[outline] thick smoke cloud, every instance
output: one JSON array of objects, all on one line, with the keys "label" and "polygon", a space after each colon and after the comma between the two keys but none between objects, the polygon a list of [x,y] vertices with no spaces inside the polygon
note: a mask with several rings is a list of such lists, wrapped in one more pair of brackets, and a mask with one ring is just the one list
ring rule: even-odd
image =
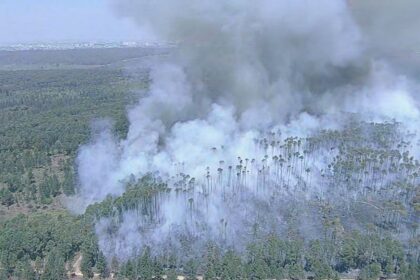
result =
[{"label": "thick smoke cloud", "polygon": [[[315,111],[313,91],[324,91],[322,84],[343,79],[345,75],[352,75],[351,71],[361,52],[360,35],[349,14],[344,1],[324,1],[320,3],[305,1],[213,1],[117,1],[120,12],[137,20],[140,25],[145,24],[152,26],[163,39],[178,42],[180,46],[179,52],[173,62],[185,73],[192,91],[183,93],[183,98],[190,97],[176,107],[186,115],[178,114],[176,121],[205,117],[214,103],[234,106],[241,128],[266,128],[274,123],[286,121],[291,116],[310,106]],[[174,123],[170,116],[157,116],[165,125]],[[177,75],[165,71],[164,75]],[[262,118],[260,112],[266,112]],[[333,86],[340,87],[340,82]],[[160,112],[168,110],[152,110]]]},{"label": "thick smoke cloud", "polygon": [[420,2],[415,0],[404,0],[400,1],[386,0],[379,1],[373,0],[349,0],[350,7],[356,20],[363,30],[365,43],[371,55],[377,57],[385,57],[396,66],[400,66],[398,70],[403,71],[411,70],[418,73],[420,69],[420,36],[417,31],[420,27],[420,19],[417,14],[420,9]]},{"label": "thick smoke cloud", "polygon": [[[345,121],[347,112],[361,114],[365,119],[379,121],[395,119],[408,123],[415,127],[420,116],[416,101],[410,93],[412,86],[411,82],[394,74],[385,62],[370,55],[372,50],[362,26],[356,22],[346,0],[253,1],[249,0],[164,0],[147,1],[122,0],[113,2],[119,15],[133,19],[142,27],[150,28],[163,40],[177,43],[178,47],[169,58],[152,69],[150,91],[127,113],[130,124],[127,138],[120,141],[113,137],[108,127],[99,131],[90,144],[82,147],[77,159],[80,184],[78,200],[80,210],[94,202],[102,201],[107,195],[118,195],[124,192],[127,179],[131,176],[138,178],[149,172],[157,172],[170,185],[178,180],[181,173],[197,179],[199,185],[206,186],[206,173],[216,174],[221,165],[234,167],[238,159],[262,159],[266,151],[256,148],[255,139],[264,138],[269,131],[280,131],[281,137],[310,135],[320,129],[339,128]],[[154,240],[164,240],[174,226],[188,225],[189,221],[182,202],[170,196],[162,207],[165,222],[147,235],[138,235],[138,212],[125,213],[117,237],[110,238],[105,233],[113,221],[105,219],[98,223],[97,230],[103,250],[109,255],[116,254],[124,258],[133,253],[126,248],[139,249],[144,243],[152,244]],[[213,236],[220,234],[220,220],[226,221],[228,212],[236,224],[225,229],[225,235],[232,236],[246,234],[241,231],[249,217],[258,217],[254,205],[266,203],[271,195],[262,195],[257,191],[259,182],[258,172],[265,164],[258,164],[248,168],[256,174],[247,184],[246,197],[229,206],[222,202],[223,190],[215,189],[209,212],[195,211],[196,218],[205,217],[205,222],[219,233],[200,230],[195,231]],[[288,185],[309,185],[308,178],[289,175]],[[311,158],[311,164],[320,170],[325,167],[325,158]],[[322,190],[314,177],[313,189],[301,194],[302,198]],[[246,215],[239,210],[243,204],[249,205]]]}]

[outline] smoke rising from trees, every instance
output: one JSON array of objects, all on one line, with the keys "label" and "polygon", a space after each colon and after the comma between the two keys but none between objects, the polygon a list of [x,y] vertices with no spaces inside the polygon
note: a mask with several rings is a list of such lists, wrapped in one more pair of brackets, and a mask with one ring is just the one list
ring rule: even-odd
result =
[{"label": "smoke rising from trees", "polygon": [[[100,122],[94,130],[92,142],[81,147],[77,160],[80,185],[77,200],[79,209],[84,209],[90,204],[104,200],[109,195],[117,196],[145,175],[151,173],[167,184],[170,189],[158,202],[144,202],[136,209],[121,212],[118,218],[104,218],[98,221],[96,228],[101,248],[108,256],[128,257],[146,245],[181,246],[179,240],[186,236],[196,244],[209,239],[241,249],[241,240],[249,239],[256,222],[265,233],[287,231],[292,205],[305,207],[305,201],[317,197],[324,198],[328,192],[336,197],[344,194],[358,198],[359,192],[344,192],[344,183],[338,185],[334,195],[326,182],[325,176],[337,176],[329,165],[337,154],[332,143],[316,146],[306,138],[315,136],[323,129],[344,129],[353,117],[365,121],[390,122],[394,119],[403,123],[403,129],[414,130],[420,117],[418,102],[410,93],[415,86],[409,79],[395,74],[384,58],[372,56],[372,49],[363,25],[358,25],[346,0],[297,1],[205,0],[135,1],[123,0],[114,2],[117,12],[136,21],[142,27],[150,29],[162,40],[178,43],[171,55],[152,69],[150,89],[128,113],[130,125],[127,138],[120,140],[114,137],[108,124]],[[309,217],[300,227],[309,234],[319,225],[312,225]],[[374,176],[375,184],[380,188],[388,179],[380,180]],[[153,217],[144,222],[144,209]],[[415,144],[410,149],[418,156]]]}]

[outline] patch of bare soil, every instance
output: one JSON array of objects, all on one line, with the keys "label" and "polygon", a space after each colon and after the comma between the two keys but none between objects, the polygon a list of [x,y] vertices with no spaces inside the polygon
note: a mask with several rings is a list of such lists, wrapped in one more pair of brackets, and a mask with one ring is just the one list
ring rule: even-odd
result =
[{"label": "patch of bare soil", "polygon": [[70,267],[69,274],[69,278],[72,279],[76,280],[83,279],[83,275],[80,268],[81,268],[81,262],[83,257],[82,254],[78,253],[75,257]]}]

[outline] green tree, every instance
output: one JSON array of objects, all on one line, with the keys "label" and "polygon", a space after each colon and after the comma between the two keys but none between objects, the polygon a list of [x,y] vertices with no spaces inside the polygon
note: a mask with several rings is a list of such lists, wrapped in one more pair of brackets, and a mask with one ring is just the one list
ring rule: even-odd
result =
[{"label": "green tree", "polygon": [[266,279],[268,276],[269,267],[268,266],[264,259],[263,249],[260,244],[252,243],[248,248],[248,262],[246,267],[247,273],[247,277],[251,279]]},{"label": "green tree", "polygon": [[380,264],[376,263],[372,263],[364,267],[361,271],[359,277],[362,280],[374,280],[378,279],[381,273],[381,268]]},{"label": "green tree", "polygon": [[46,258],[45,266],[44,268],[44,272],[42,273],[41,280],[49,280],[64,279],[66,278],[65,265],[64,257],[62,255],[57,249],[53,249]]},{"label": "green tree", "polygon": [[101,252],[99,252],[98,259],[96,263],[96,267],[98,271],[100,274],[100,276],[104,278],[109,276],[109,271],[107,266],[106,259],[103,253]]},{"label": "green tree", "polygon": [[143,250],[142,256],[138,259],[137,270],[138,268],[137,274],[140,278],[145,280],[147,279],[151,279],[154,275],[154,264],[151,255],[150,249],[151,248],[147,247]]},{"label": "green tree", "polygon": [[408,265],[406,264],[402,265],[401,269],[400,278],[402,280],[416,280],[420,278],[420,263],[419,263],[415,261],[411,261]]},{"label": "green tree", "polygon": [[326,256],[326,252],[329,251],[325,248],[327,240],[323,242],[316,240],[310,243],[308,251],[306,255],[306,269],[314,273],[315,279],[330,279],[334,277],[335,273],[331,267],[327,262],[328,257]]},{"label": "green tree", "polygon": [[221,272],[219,271],[221,270],[220,265],[220,254],[219,250],[216,245],[210,244],[209,244],[207,248],[207,257],[204,275],[206,279],[215,279],[220,276]]},{"label": "green tree", "polygon": [[285,267],[287,271],[288,275],[291,279],[302,279],[304,276],[304,270],[302,265],[297,263],[293,263],[295,264],[289,264]]},{"label": "green tree", "polygon": [[195,279],[197,275],[198,265],[199,265],[197,260],[192,258],[185,263],[184,269],[185,277],[190,280],[191,280]]},{"label": "green tree", "polygon": [[31,280],[35,280],[36,278],[36,276],[35,272],[28,261],[20,261],[16,266],[16,268],[13,274],[16,277],[19,279]]},{"label": "green tree", "polygon": [[225,279],[229,280],[240,279],[244,278],[244,270],[242,262],[239,256],[236,255],[233,250],[228,250],[224,256],[223,257],[221,268],[221,279]]},{"label": "green tree", "polygon": [[0,190],[0,200],[1,204],[6,206],[8,207],[14,204],[15,203],[15,199],[12,193],[9,189],[5,188]]}]

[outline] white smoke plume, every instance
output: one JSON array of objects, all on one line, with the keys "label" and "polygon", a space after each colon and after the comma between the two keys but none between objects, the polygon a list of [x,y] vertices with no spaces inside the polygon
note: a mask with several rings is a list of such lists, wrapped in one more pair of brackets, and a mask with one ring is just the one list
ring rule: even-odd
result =
[{"label": "white smoke plume", "polygon": [[[80,185],[77,199],[81,210],[91,203],[103,201],[108,195],[122,195],[130,177],[140,178],[150,172],[159,172],[159,176],[172,187],[184,180],[180,188],[187,186],[184,175],[195,179],[195,186],[201,190],[189,197],[181,197],[171,194],[165,199],[160,210],[163,222],[147,233],[140,233],[140,214],[135,211],[125,213],[117,233],[111,237],[106,234],[107,228],[113,223],[111,218],[99,220],[97,227],[101,248],[109,256],[115,254],[124,259],[144,245],[164,241],[179,228],[197,236],[218,236],[227,243],[232,243],[236,237],[249,234],[243,230],[256,222],[278,221],[274,227],[284,227],[284,217],[278,214],[286,204],[276,206],[263,218],[255,205],[269,205],[278,185],[298,186],[277,193],[282,196],[297,193],[304,198],[313,194],[322,195],[321,177],[302,176],[309,165],[320,173],[328,167],[321,150],[306,162],[285,171],[289,175],[280,178],[279,171],[264,169],[277,163],[271,157],[281,151],[274,148],[269,154],[257,139],[266,139],[279,142],[290,136],[307,137],[322,129],[339,128],[346,122],[349,113],[361,114],[366,121],[390,121],[394,119],[407,123],[411,130],[415,130],[420,116],[418,102],[411,92],[413,84],[405,78],[394,74],[383,58],[370,56],[372,50],[362,26],[357,23],[347,2],[343,0],[293,0],[226,0],[121,0],[112,2],[119,14],[134,20],[142,27],[152,30],[157,37],[165,41],[176,42],[178,47],[167,60],[154,66],[151,72],[151,83],[149,91],[127,115],[130,123],[127,139],[119,140],[112,136],[110,128],[104,127],[93,137],[92,142],[81,147],[77,160]],[[225,196],[235,196],[223,188],[234,185],[243,188],[244,197],[225,203]],[[205,210],[188,211],[189,207],[197,207],[205,195],[211,192],[212,196]],[[233,180],[228,173],[229,167],[235,169],[239,165],[239,175],[234,171]],[[249,172],[248,181],[243,181],[242,172]],[[295,148],[294,153],[303,154],[303,147]],[[264,176],[273,184],[261,183]],[[204,224],[193,224],[194,220],[201,220]],[[335,154],[329,152],[328,160]],[[265,154],[271,156],[264,162]]]}]

